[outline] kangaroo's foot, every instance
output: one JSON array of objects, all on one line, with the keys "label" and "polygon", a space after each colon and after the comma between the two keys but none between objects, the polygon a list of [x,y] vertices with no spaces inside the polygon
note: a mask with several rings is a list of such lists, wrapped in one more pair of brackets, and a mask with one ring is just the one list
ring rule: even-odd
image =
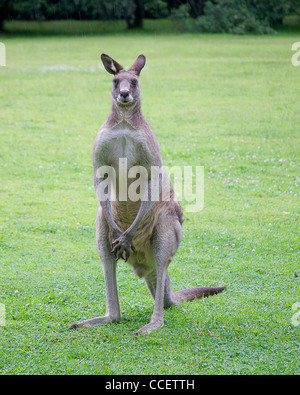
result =
[{"label": "kangaroo's foot", "polygon": [[150,322],[150,323],[142,327],[137,331],[131,334],[134,336],[138,336],[140,334],[150,333],[154,331],[159,329],[160,328],[164,325],[164,322],[162,321],[153,321],[155,322]]},{"label": "kangaroo's foot", "polygon": [[107,315],[106,316],[98,317],[97,317],[83,321],[79,323],[71,325],[68,329],[71,330],[73,330],[88,326],[100,325],[104,325],[112,322],[116,322],[120,320],[120,317],[114,317]]}]

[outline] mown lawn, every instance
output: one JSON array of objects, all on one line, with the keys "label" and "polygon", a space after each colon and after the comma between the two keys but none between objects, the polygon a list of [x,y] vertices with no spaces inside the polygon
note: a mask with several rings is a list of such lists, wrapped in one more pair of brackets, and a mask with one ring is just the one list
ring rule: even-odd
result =
[{"label": "mown lawn", "polygon": [[[0,68],[0,172],[1,176],[0,237],[0,301],[6,308],[6,325],[0,328],[0,373],[8,374],[300,374],[300,326],[292,325],[293,304],[300,301],[299,218],[300,68],[291,65],[291,45],[300,39],[299,34],[286,32],[272,36],[251,36],[139,33],[122,32],[117,33],[68,35],[2,35],[0,40],[6,44],[7,66]],[[70,324],[105,313],[105,295],[103,274],[96,250],[94,224],[97,203],[92,182],[91,150],[96,133],[109,112],[111,79],[100,64],[100,52],[106,52],[125,66],[130,66],[140,52],[147,56],[147,64],[141,75],[143,110],[159,140],[164,163],[169,166],[199,165],[205,168],[205,207],[200,213],[186,213],[183,241],[169,269],[173,290],[200,285],[227,285],[226,291],[216,296],[180,305],[165,312],[165,326],[158,332],[134,338],[130,334],[149,321],[154,306],[143,281],[136,278],[125,262],[118,264],[118,280],[123,321],[117,324],[74,331],[65,330]]]}]

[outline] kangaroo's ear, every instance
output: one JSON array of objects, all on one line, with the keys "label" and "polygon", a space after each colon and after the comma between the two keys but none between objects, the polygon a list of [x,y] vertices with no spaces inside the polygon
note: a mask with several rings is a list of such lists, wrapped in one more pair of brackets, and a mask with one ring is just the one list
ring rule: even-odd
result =
[{"label": "kangaroo's ear", "polygon": [[134,63],[128,71],[134,72],[138,77],[140,73],[144,66],[145,66],[146,60],[145,56],[141,54],[138,57]]},{"label": "kangaroo's ear", "polygon": [[101,59],[106,70],[111,74],[115,75],[121,71],[122,70],[124,70],[122,66],[117,62],[109,56],[103,53],[101,55]]}]

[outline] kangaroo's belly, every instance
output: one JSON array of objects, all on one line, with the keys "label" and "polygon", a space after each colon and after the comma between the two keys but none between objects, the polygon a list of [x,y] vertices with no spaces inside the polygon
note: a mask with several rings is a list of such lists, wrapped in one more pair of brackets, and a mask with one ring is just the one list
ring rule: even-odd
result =
[{"label": "kangaroo's belly", "polygon": [[[151,209],[147,212],[139,224],[133,239],[133,243],[137,249],[145,249],[145,246],[151,241],[153,230],[156,224],[159,215],[160,214],[156,203]],[[122,202],[117,201],[111,202],[112,210],[112,215],[115,221],[118,226],[123,232],[129,228],[133,222],[137,215],[140,206],[140,202]]]},{"label": "kangaroo's belly", "polygon": [[[159,157],[154,161],[149,161],[149,155],[144,152],[148,152],[147,137],[144,133],[123,125],[110,129],[103,129],[98,135],[95,146],[96,158],[99,158],[99,164],[112,167],[115,178],[111,186],[112,190],[111,208],[114,221],[123,232],[129,228],[137,216],[141,204],[141,200],[151,198],[148,194],[149,181],[151,178],[151,166],[162,166]],[[145,215],[140,222],[136,232],[132,241],[137,251],[146,251],[150,246],[154,229],[161,214],[168,215],[173,206],[169,201],[161,202],[154,198],[155,202],[151,208]],[[114,236],[111,234],[110,239]]]},{"label": "kangaroo's belly", "polygon": [[130,227],[137,215],[140,207],[140,201],[136,202],[133,202],[129,200],[124,201],[114,200],[116,201],[111,201],[111,209],[113,218],[116,223],[122,231],[124,231]]}]

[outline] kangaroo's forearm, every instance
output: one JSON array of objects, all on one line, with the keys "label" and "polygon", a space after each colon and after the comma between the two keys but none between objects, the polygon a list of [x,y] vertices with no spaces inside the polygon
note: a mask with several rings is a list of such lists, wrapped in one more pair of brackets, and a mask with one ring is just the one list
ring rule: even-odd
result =
[{"label": "kangaroo's forearm", "polygon": [[110,228],[116,232],[116,233],[121,234],[123,233],[119,228],[115,222],[112,215],[111,208],[111,204],[109,200],[108,199],[100,203],[101,207],[102,207],[103,213]]},{"label": "kangaroo's forearm", "polygon": [[142,200],[141,203],[139,210],[136,217],[131,225],[124,233],[124,234],[128,235],[131,239],[133,238],[140,223],[145,216],[149,211],[155,202],[151,200],[151,182],[148,182],[147,194],[147,198],[146,200]]},{"label": "kangaroo's forearm", "polygon": [[133,238],[140,223],[145,216],[151,208],[154,203],[155,202],[148,201],[144,201],[146,202],[141,202],[141,205],[137,215],[131,226],[123,233],[128,236],[132,239]]}]

